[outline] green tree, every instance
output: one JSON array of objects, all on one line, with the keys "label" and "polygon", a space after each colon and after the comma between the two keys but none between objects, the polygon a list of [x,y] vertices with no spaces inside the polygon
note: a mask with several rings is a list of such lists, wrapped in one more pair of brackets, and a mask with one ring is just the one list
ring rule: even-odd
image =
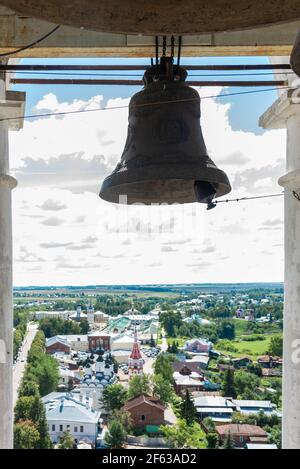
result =
[{"label": "green tree", "polygon": [[38,394],[30,396],[23,396],[18,398],[15,408],[15,422],[17,423],[21,421],[30,421],[34,423],[36,428],[39,433],[38,448],[45,449],[51,448],[51,442],[49,434],[44,405],[40,398]]},{"label": "green tree", "polygon": [[123,447],[125,443],[127,438],[127,434],[125,429],[121,422],[117,420],[112,420],[105,435],[105,444],[110,448],[121,448]]},{"label": "green tree", "polygon": [[175,354],[179,353],[178,352],[178,342],[176,341],[172,341],[172,342],[171,346],[169,343],[168,348],[168,353]]},{"label": "green tree", "polygon": [[156,345],[156,343],[154,339],[152,334],[151,333],[150,344],[149,343],[150,347],[154,348]]},{"label": "green tree", "polygon": [[16,358],[19,350],[21,346],[23,340],[23,336],[22,332],[18,329],[17,328],[14,332],[13,339],[13,350],[14,358]]},{"label": "green tree", "polygon": [[167,312],[162,312],[159,317],[159,320],[161,324],[165,330],[167,335],[171,337],[176,337],[177,335],[178,328],[183,324],[180,313],[176,311],[165,311]]},{"label": "green tree", "polygon": [[215,423],[210,417],[205,417],[207,418],[203,419],[202,423],[207,431],[210,433],[215,433],[216,428],[216,424]]},{"label": "green tree", "polygon": [[58,362],[52,356],[43,354],[39,359],[35,361],[34,366],[30,367],[31,372],[37,379],[41,396],[44,396],[55,390],[57,388],[59,381],[59,377]]},{"label": "green tree", "polygon": [[27,359],[28,363],[34,363],[37,359],[38,361],[43,354],[44,356],[45,350],[45,337],[43,332],[42,331],[38,331],[35,336],[30,349],[28,353]]},{"label": "green tree", "polygon": [[81,324],[73,321],[68,320],[64,320],[60,318],[44,318],[39,321],[39,328],[44,334],[46,338],[52,337],[56,335],[83,334],[82,330],[87,328],[84,324],[81,328]]},{"label": "green tree", "polygon": [[124,387],[120,384],[111,384],[104,389],[102,397],[102,402],[107,411],[110,412],[116,410],[121,409],[125,403],[127,397],[127,393]]},{"label": "green tree", "polygon": [[[257,393],[256,390],[260,382],[259,378],[255,375],[242,370],[240,370],[234,373],[234,386],[236,390],[238,396],[242,397],[240,398],[250,399],[254,398]],[[231,395],[227,397],[232,397]]]},{"label": "green tree", "polygon": [[145,374],[140,374],[142,375],[136,375],[131,378],[129,382],[128,397],[130,399],[138,396],[142,394],[146,395],[150,395],[151,393],[151,385],[150,381],[149,376]]},{"label": "green tree", "polygon": [[112,420],[120,421],[126,431],[127,435],[133,428],[133,421],[129,412],[122,410],[114,410],[112,414]]},{"label": "green tree", "polygon": [[236,448],[234,448],[234,443],[232,438],[230,432],[226,435],[226,437],[222,446],[222,449],[227,449],[231,450]]},{"label": "green tree", "polygon": [[23,379],[19,388],[19,392],[18,393],[19,397],[30,396],[39,396],[39,388],[38,384],[35,380],[31,379],[27,379],[25,376],[25,379]]},{"label": "green tree", "polygon": [[190,425],[195,421],[197,413],[193,400],[190,395],[189,391],[187,390],[186,389],[185,396],[182,401],[180,409],[181,415],[182,418],[186,420],[187,424]]},{"label": "green tree", "polygon": [[216,449],[218,446],[218,435],[215,433],[209,433],[206,435],[207,445],[207,449]]},{"label": "green tree", "polygon": [[237,396],[237,392],[235,387],[234,370],[228,369],[224,372],[224,377],[222,385],[222,390],[223,396],[227,397],[236,398]]},{"label": "green tree", "polygon": [[267,427],[269,426],[264,427],[265,431],[267,431],[268,435],[269,435],[268,438],[269,443],[277,445],[278,449],[281,449],[282,445],[282,434],[281,425],[278,425],[274,427]]},{"label": "green tree", "polygon": [[154,370],[155,374],[160,375],[164,378],[164,380],[170,383],[173,383],[173,365],[172,365],[174,360],[173,356],[167,353],[162,353],[157,356],[154,366]]},{"label": "green tree", "polygon": [[84,320],[81,320],[79,325],[80,327],[80,333],[83,334],[87,334],[89,330],[89,325],[87,319],[82,319]]},{"label": "green tree", "polygon": [[68,431],[64,431],[62,435],[59,439],[58,449],[72,449],[74,445],[74,439],[70,432]]},{"label": "green tree", "polygon": [[199,424],[195,422],[189,426],[185,420],[178,420],[176,424],[172,425],[162,425],[160,428],[161,432],[171,448],[179,449],[183,448],[194,449],[202,449],[206,448],[207,444],[206,440],[205,435]]},{"label": "green tree", "polygon": [[163,376],[159,374],[155,374],[152,379],[153,385],[153,395],[157,397],[163,404],[167,404],[172,402],[174,394],[173,388],[171,384],[167,381],[165,380]]},{"label": "green tree", "polygon": [[282,357],[283,353],[283,340],[281,336],[274,336],[272,337],[271,338],[270,343],[268,351],[269,355]]},{"label": "green tree", "polygon": [[19,421],[19,422],[15,424],[14,429],[14,449],[38,449],[38,444],[40,437],[39,433],[34,423],[28,420]]},{"label": "green tree", "polygon": [[223,320],[225,321],[221,321],[217,329],[218,331],[218,335],[220,339],[224,339],[233,340],[235,337],[235,326],[233,322],[229,320]]}]

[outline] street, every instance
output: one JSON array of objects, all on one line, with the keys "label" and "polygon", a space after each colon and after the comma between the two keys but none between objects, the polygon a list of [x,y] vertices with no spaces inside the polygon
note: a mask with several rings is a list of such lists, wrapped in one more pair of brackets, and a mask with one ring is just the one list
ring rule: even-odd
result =
[{"label": "street", "polygon": [[162,339],[161,350],[162,352],[166,352],[168,348],[167,340],[166,337],[164,329],[163,328],[161,332],[162,334]]},{"label": "street", "polygon": [[34,324],[29,324],[25,338],[20,349],[20,353],[19,358],[13,367],[13,406],[14,408],[18,397],[18,389],[20,385],[24,372],[27,362],[27,355],[32,343],[38,329],[38,325]]}]

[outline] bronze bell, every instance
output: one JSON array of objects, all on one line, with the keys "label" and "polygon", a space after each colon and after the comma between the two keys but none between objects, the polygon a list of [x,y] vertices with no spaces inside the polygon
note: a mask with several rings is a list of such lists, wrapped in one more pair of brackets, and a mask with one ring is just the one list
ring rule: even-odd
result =
[{"label": "bronze bell", "polygon": [[222,196],[230,192],[231,187],[227,176],[222,170],[218,169],[208,155],[201,130],[200,121],[200,100],[199,93],[185,83],[187,72],[181,67],[174,66],[171,58],[163,57],[159,65],[150,67],[146,71],[144,75],[144,89],[133,96],[129,105],[129,120],[127,141],[120,162],[112,173],[103,182],[100,192],[100,197],[109,202],[130,204],[135,203],[152,204],[169,203],[190,203],[194,202],[209,203],[216,197]]}]

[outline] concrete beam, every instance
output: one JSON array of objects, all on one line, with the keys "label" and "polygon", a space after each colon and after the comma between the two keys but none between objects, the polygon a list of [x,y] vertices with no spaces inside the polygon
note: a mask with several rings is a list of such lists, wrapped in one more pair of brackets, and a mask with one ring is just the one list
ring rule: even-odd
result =
[{"label": "concrete beam", "polygon": [[[12,57],[146,57],[153,56],[155,40],[153,36],[101,33],[62,26],[58,31],[41,43]],[[289,55],[300,27],[300,21],[290,23],[240,31],[183,36],[183,44],[182,55],[186,57],[191,56],[236,56],[240,55],[251,56],[285,56]],[[0,53],[7,53],[12,50],[25,46],[33,42],[51,30],[56,25],[29,17],[23,17],[5,7],[0,6]]]},{"label": "concrete beam", "polygon": [[294,0],[271,0],[263,2],[259,0],[216,0],[209,2],[205,0],[167,0],[161,1],[137,0],[114,0],[106,1],[84,0],[49,0],[45,1],[35,0],[0,0],[0,3],[20,13],[24,16],[30,16],[51,22],[89,30],[112,33],[155,35],[176,34],[195,34],[239,30],[293,21],[300,18],[300,3]]},{"label": "concrete beam", "polygon": [[299,319],[300,297],[300,202],[292,194],[293,190],[299,198],[300,188],[300,159],[299,155],[300,139],[299,129],[300,125],[300,119],[299,88],[284,93],[264,114],[259,121],[262,128],[270,129],[287,128],[287,173],[279,179],[279,183],[284,189],[286,193],[284,203],[285,209],[285,281],[284,326],[283,337],[284,341],[283,352],[283,418],[282,423],[283,449],[300,449],[300,403],[299,399],[300,389],[300,326]]}]

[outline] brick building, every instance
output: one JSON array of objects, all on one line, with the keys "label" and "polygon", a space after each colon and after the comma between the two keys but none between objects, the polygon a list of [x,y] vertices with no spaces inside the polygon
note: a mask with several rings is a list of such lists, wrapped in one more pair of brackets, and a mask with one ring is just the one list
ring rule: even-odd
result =
[{"label": "brick building", "polygon": [[95,350],[99,348],[102,348],[107,351],[111,349],[110,338],[110,334],[103,332],[97,331],[95,331],[88,334],[88,347],[90,351]]},{"label": "brick building", "polygon": [[46,342],[46,352],[50,354],[53,354],[57,352],[68,354],[70,353],[71,349],[70,345],[67,340],[63,337],[57,336],[56,336],[49,338]]},{"label": "brick building", "polygon": [[244,448],[247,443],[264,443],[268,442],[268,437],[266,432],[260,427],[255,425],[241,424],[228,424],[216,426],[216,432],[218,435],[220,443],[223,444],[229,434],[234,443],[234,446],[238,448]]},{"label": "brick building", "polygon": [[123,411],[127,411],[130,415],[136,428],[143,428],[149,425],[154,426],[159,426],[163,424],[165,420],[164,418],[165,406],[156,398],[144,395],[139,396],[134,398],[127,401],[123,407]]}]

